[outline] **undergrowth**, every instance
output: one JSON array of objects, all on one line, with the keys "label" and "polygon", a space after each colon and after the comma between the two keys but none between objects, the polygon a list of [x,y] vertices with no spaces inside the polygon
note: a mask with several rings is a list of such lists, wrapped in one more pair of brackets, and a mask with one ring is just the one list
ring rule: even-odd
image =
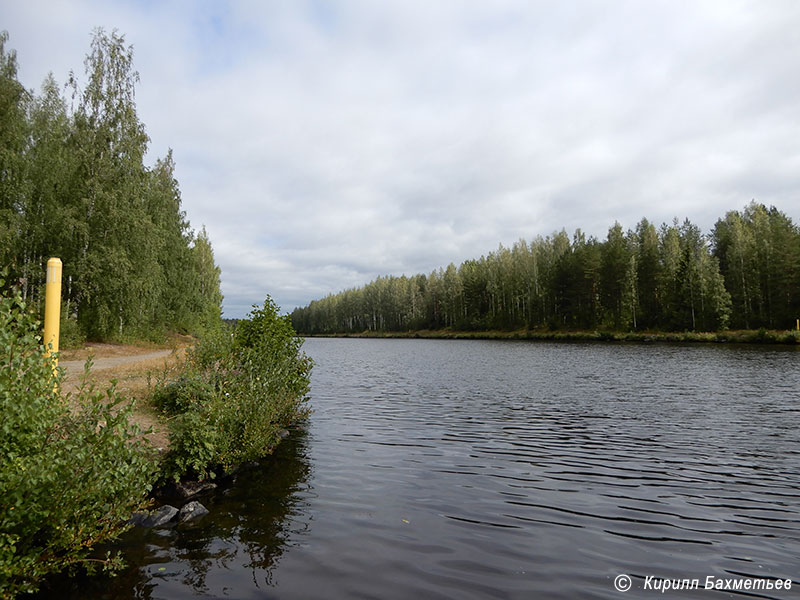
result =
[{"label": "undergrowth", "polygon": [[87,377],[75,395],[61,394],[62,370],[54,370],[40,339],[41,325],[33,316],[19,294],[12,290],[0,296],[0,353],[5,357],[0,367],[0,562],[0,598],[12,598],[21,593],[35,591],[45,575],[76,567],[114,569],[120,565],[119,557],[87,558],[95,545],[112,539],[124,530],[131,512],[143,504],[151,487],[156,465],[151,446],[142,440],[140,431],[131,420],[133,406],[120,398],[113,386],[105,392],[96,390]]},{"label": "undergrowth", "polygon": [[307,399],[312,362],[301,350],[302,340],[297,337],[288,317],[279,315],[278,308],[268,296],[263,307],[254,307],[247,320],[240,321],[234,330],[224,326],[206,333],[187,354],[187,359],[177,376],[162,379],[157,383],[152,399],[155,406],[168,418],[170,447],[162,465],[162,478],[178,480],[182,477],[213,478],[217,472],[268,455],[278,442],[280,430],[308,415]]}]

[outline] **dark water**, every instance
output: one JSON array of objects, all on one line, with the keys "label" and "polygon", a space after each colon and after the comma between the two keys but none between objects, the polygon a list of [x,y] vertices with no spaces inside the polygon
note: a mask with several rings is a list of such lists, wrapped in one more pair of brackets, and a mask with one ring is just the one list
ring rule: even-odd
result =
[{"label": "dark water", "polygon": [[[800,353],[792,349],[732,346],[573,344],[474,341],[309,339],[303,348],[316,361],[312,389],[314,412],[305,430],[296,432],[262,468],[243,475],[234,486],[204,501],[213,512],[196,526],[132,533],[124,542],[132,568],[114,580],[72,581],[75,598],[503,598],[643,598],[660,592],[642,589],[646,577],[699,579],[701,589],[706,577],[794,579],[791,591],[748,592],[752,597],[800,597]],[[668,597],[728,597],[731,592],[669,591]],[[630,574],[634,589],[624,594],[613,589],[616,575]],[[66,586],[56,595],[68,598]]]}]

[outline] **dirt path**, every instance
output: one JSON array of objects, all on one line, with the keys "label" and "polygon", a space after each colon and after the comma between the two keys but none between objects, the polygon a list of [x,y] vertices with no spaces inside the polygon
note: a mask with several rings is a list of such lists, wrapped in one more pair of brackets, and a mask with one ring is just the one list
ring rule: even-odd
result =
[{"label": "dirt path", "polygon": [[160,374],[164,375],[175,368],[184,358],[186,349],[191,343],[190,337],[173,340],[172,348],[163,348],[143,347],[128,345],[99,343],[88,345],[83,348],[63,352],[58,365],[66,370],[62,384],[62,391],[68,393],[77,391],[83,377],[86,359],[91,356],[93,361],[89,377],[96,385],[97,390],[106,390],[114,379],[117,383],[117,391],[124,397],[137,400],[133,419],[145,430],[153,429],[146,437],[157,448],[162,449],[168,446],[166,428],[162,418],[144,401]]},{"label": "dirt path", "polygon": [[[111,369],[115,369],[123,365],[127,365],[169,357],[174,351],[169,349],[165,349],[143,354],[128,356],[97,358],[93,359],[92,372],[94,373]],[[74,376],[79,376],[84,372],[85,359],[79,360],[59,361],[59,366],[65,368],[67,378],[71,378]]]}]

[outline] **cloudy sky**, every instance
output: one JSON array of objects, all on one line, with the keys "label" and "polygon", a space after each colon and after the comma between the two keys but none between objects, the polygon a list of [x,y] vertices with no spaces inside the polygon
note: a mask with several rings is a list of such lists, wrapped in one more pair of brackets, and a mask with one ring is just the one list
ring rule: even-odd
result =
[{"label": "cloudy sky", "polygon": [[516,240],[579,228],[602,239],[615,220],[630,229],[644,216],[658,224],[687,217],[707,232],[727,210],[743,208],[751,199],[780,208],[798,223],[800,214],[800,3],[795,0],[632,0],[525,0],[179,1],[5,0],[0,7],[0,28],[10,32],[9,46],[17,50],[22,84],[37,91],[49,70],[63,83],[73,69],[84,82],[83,65],[93,28],[117,29],[134,48],[135,65],[140,74],[136,106],[151,138],[149,164],[173,148],[184,207],[194,227],[207,226],[222,273],[225,316],[241,317],[268,293],[286,310],[385,274],[415,274],[477,257]]}]

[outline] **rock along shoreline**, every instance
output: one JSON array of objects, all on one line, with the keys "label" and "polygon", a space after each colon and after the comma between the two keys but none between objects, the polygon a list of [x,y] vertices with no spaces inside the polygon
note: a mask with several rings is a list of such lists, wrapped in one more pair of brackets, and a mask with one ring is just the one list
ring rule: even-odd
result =
[{"label": "rock along shoreline", "polygon": [[[219,488],[218,483],[207,481],[182,480],[177,482],[170,482],[154,490],[151,495],[156,501],[161,500],[162,504],[151,511],[135,511],[126,523],[139,528],[164,528],[195,521],[210,513],[209,509],[200,502],[194,498],[211,493]],[[219,482],[231,484],[235,482],[238,474],[245,470],[258,467],[260,463],[253,461],[238,466],[222,477]],[[278,433],[280,440],[286,439],[290,434],[288,430],[284,429]],[[178,504],[179,508],[173,505]]]}]

